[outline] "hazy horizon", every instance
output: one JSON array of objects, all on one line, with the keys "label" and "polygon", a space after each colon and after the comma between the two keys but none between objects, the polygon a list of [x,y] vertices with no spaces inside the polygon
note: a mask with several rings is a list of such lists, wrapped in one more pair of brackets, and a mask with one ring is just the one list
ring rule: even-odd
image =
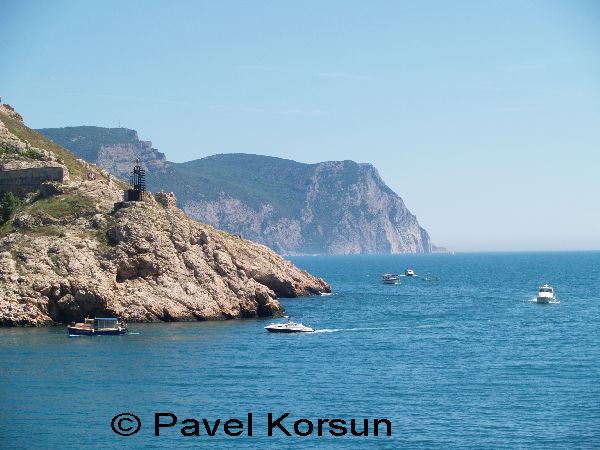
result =
[{"label": "hazy horizon", "polygon": [[349,159],[374,165],[388,186],[400,195],[436,244],[458,252],[599,250],[600,246],[600,133],[600,6],[593,1],[473,2],[304,2],[300,3],[246,2],[105,2],[101,3],[24,1],[0,6],[4,22],[0,51],[4,69],[0,74],[0,97],[19,111],[31,128],[89,125],[133,128],[172,161],[179,162],[221,153],[251,153],[309,162]]}]

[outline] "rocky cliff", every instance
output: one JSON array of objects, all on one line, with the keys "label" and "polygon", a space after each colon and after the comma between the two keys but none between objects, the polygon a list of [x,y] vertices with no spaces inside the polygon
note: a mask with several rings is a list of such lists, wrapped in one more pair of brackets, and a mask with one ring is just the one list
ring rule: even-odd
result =
[{"label": "rocky cliff", "polygon": [[[235,172],[237,179],[244,180],[216,195],[187,196],[182,206],[189,215],[262,242],[279,252],[289,254],[337,254],[430,252],[431,244],[427,232],[420,227],[415,217],[409,212],[400,198],[385,185],[372,165],[346,161],[326,162],[310,165],[254,155],[218,155],[190,163],[193,173],[209,173]],[[208,186],[199,186],[198,192],[210,192]],[[265,193],[254,198],[252,192]]]},{"label": "rocky cliff", "polygon": [[356,163],[352,161],[337,161],[309,164],[265,156],[242,154],[217,155],[180,164],[166,162],[163,154],[152,148],[150,143],[141,141],[136,144],[126,139],[121,143],[116,142],[121,129],[103,129],[112,136],[105,139],[94,131],[90,137],[90,127],[70,127],[59,129],[43,129],[39,131],[85,158],[86,150],[77,143],[95,141],[96,156],[90,160],[122,177],[129,175],[121,169],[127,167],[126,163],[138,157],[151,169],[148,183],[150,190],[166,190],[175,192],[180,207],[191,217],[264,244],[283,254],[423,253],[436,250],[426,232],[407,208],[401,198],[386,185],[372,165]]},{"label": "rocky cliff", "polygon": [[[144,202],[121,203],[123,183],[111,179],[106,171],[76,158],[67,151],[26,127],[17,117],[0,108],[0,122],[6,142],[21,143],[25,149],[32,147],[45,151],[68,170],[70,178],[63,183],[49,182],[39,191],[24,196],[20,205],[6,221],[0,222],[0,325],[39,325],[77,320],[100,313],[114,314],[129,321],[202,320],[274,315],[282,310],[277,298],[316,294],[330,291],[326,283],[299,269],[264,246],[194,221],[174,206],[175,197],[159,193],[155,197],[147,196]],[[5,151],[0,156],[7,160],[17,160],[26,165],[30,158],[25,152]],[[0,148],[7,148],[0,140]]]},{"label": "rocky cliff", "polygon": [[167,167],[168,163],[164,154],[153,148],[151,141],[142,141],[138,139],[137,131],[124,128],[106,128],[91,126],[80,126],[78,127],[52,128],[41,129],[37,131],[63,147],[72,151],[81,158],[97,165],[123,180],[128,181],[133,159],[139,158],[143,162],[150,176],[163,170]]}]

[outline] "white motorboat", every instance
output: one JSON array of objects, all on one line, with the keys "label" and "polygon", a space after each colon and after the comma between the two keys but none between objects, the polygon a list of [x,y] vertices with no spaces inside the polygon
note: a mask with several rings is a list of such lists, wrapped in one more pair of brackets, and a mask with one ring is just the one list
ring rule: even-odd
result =
[{"label": "white motorboat", "polygon": [[286,323],[273,323],[263,328],[270,332],[287,333],[299,333],[314,332],[314,329],[305,325],[301,323],[297,323],[293,322],[288,319]]},{"label": "white motorboat", "polygon": [[546,303],[555,302],[556,300],[554,291],[553,287],[552,287],[547,284],[545,284],[539,288],[537,298],[537,303]]},{"label": "white motorboat", "polygon": [[405,276],[408,277],[412,277],[416,275],[413,269],[409,268],[408,267],[405,271]]},{"label": "white motorboat", "polygon": [[399,284],[400,280],[398,274],[392,274],[388,273],[382,275],[382,280],[384,284]]}]

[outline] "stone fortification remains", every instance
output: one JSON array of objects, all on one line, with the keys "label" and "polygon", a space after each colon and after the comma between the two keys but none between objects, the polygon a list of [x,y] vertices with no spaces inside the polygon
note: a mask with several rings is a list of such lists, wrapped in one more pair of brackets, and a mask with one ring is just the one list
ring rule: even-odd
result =
[{"label": "stone fortification remains", "polygon": [[29,193],[40,189],[43,183],[50,182],[54,182],[63,183],[65,179],[65,171],[63,166],[56,163],[36,162],[15,162],[0,165],[0,194],[7,192],[11,192],[18,196],[22,197]]},{"label": "stone fortification remains", "polygon": [[[46,150],[34,147],[28,142],[21,139],[9,130],[5,124],[0,119],[0,195],[6,192],[11,192],[18,196],[23,197],[28,193],[40,190],[45,183],[63,183],[68,180],[68,172],[65,166],[59,162],[54,154]],[[0,109],[1,113],[22,123],[24,119],[9,105],[1,104]]]}]

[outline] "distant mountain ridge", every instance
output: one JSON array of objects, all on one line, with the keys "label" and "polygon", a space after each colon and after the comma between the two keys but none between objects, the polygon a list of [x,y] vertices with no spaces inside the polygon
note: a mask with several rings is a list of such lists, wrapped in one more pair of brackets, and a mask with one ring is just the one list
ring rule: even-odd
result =
[{"label": "distant mountain ridge", "polygon": [[313,164],[306,164],[274,157],[246,154],[222,154],[182,163],[167,162],[164,154],[153,148],[150,142],[139,140],[135,131],[122,128],[68,127],[43,129],[38,131],[83,158],[98,165],[124,180],[128,179],[132,160],[139,158],[147,168],[147,184],[150,191],[173,191],[182,209],[194,219],[265,244],[282,254],[426,253],[440,250],[433,245],[427,232],[405,206],[401,198],[384,183],[374,166],[350,161],[331,161]]}]

